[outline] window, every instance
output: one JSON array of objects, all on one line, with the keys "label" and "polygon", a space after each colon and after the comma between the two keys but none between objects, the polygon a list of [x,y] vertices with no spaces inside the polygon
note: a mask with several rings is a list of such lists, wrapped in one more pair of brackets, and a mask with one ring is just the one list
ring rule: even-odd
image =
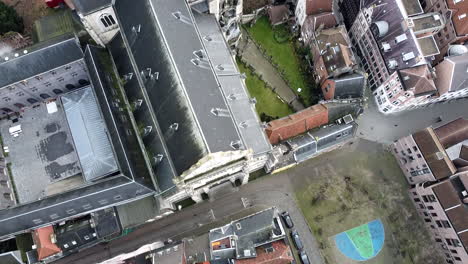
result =
[{"label": "window", "polygon": [[16,107],[21,109],[25,107],[26,106],[20,103],[16,103],[14,104]]},{"label": "window", "polygon": [[457,257],[455,257],[453,258],[457,261],[461,261],[461,258]]},{"label": "window", "polygon": [[53,89],[53,92],[58,95],[59,94],[63,93],[63,91],[59,89]]},{"label": "window", "polygon": [[46,99],[50,97],[50,95],[43,93],[41,95],[40,93],[40,97],[43,99]]},{"label": "window", "polygon": [[451,246],[453,246],[452,239],[446,239],[447,244]]},{"label": "window", "polygon": [[434,208],[435,207],[431,206],[426,207],[430,210],[434,210]]},{"label": "window", "polygon": [[436,219],[436,223],[439,228],[443,227],[442,226],[442,225],[441,221],[437,220]]},{"label": "window", "polygon": [[450,228],[451,227],[450,223],[446,220],[443,220],[442,223],[443,227],[446,228]]},{"label": "window", "polygon": [[428,198],[430,202],[436,202],[436,199],[434,195],[430,194],[429,196],[428,194]]},{"label": "window", "polygon": [[38,102],[36,99],[32,98],[28,98],[27,100],[30,104],[34,104]]},{"label": "window", "polygon": [[457,251],[453,249],[449,250],[452,252],[450,253],[457,254]]},{"label": "window", "polygon": [[76,88],[73,84],[68,84],[64,86],[66,87],[65,88],[68,90],[72,90]]},{"label": "window", "polygon": [[428,218],[424,218],[424,221],[428,223],[432,221]]},{"label": "window", "polygon": [[106,27],[106,28],[116,24],[116,23],[112,15],[108,14],[103,14],[100,18],[101,23]]}]

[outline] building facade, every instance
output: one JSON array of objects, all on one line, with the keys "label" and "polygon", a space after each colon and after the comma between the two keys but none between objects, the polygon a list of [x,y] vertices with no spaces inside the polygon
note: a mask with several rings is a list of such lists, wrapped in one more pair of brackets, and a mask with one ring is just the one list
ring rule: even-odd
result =
[{"label": "building facade", "polygon": [[463,1],[439,0],[422,0],[420,3],[425,12],[438,12],[446,18],[446,23],[444,28],[434,36],[441,52],[440,53],[433,62],[434,65],[443,60],[449,50],[451,45],[458,43],[459,44],[464,44],[468,38],[468,29],[465,18],[468,11],[468,4]]},{"label": "building facade", "polygon": [[[174,204],[181,200],[190,198],[196,201],[205,199],[213,186],[228,182],[238,185],[246,183],[250,172],[262,168],[266,160],[266,155],[271,147],[264,134],[253,104],[247,92],[230,50],[240,37],[239,21],[242,10],[242,1],[187,1],[181,0],[166,2],[148,0],[136,6],[129,1],[119,1],[111,5],[117,26],[118,32],[107,45],[115,61],[119,75],[124,81],[123,86],[127,100],[134,106],[133,117],[143,130],[142,145],[150,155],[151,170],[162,193],[164,208],[168,210],[176,209]],[[141,52],[152,48],[152,53],[166,63],[151,60],[147,53]],[[74,0],[75,6],[88,4],[93,1]],[[107,3],[102,3],[103,7],[107,7]]]},{"label": "building facade", "polygon": [[[383,113],[394,113],[456,98],[465,97],[464,92],[455,93],[447,93],[437,85],[437,79],[442,79],[431,65],[437,63],[439,54],[445,54],[446,50],[441,50],[437,39],[448,30],[446,25],[452,23],[442,10],[427,10],[429,13],[424,13],[423,7],[418,4],[414,5],[398,0],[394,0],[376,5],[364,1],[360,4],[362,8],[351,26],[350,35],[353,44],[356,48],[357,55],[361,60],[361,64],[368,76],[369,85],[374,92],[374,96],[379,110]],[[465,50],[458,48],[456,54],[460,56],[460,51]],[[351,16],[348,20],[352,20]]]},{"label": "building facade", "polygon": [[436,128],[428,128],[398,140],[392,144],[393,152],[404,174],[411,186],[409,193],[411,198],[414,203],[419,214],[430,231],[432,238],[444,255],[447,263],[466,263],[468,259],[467,251],[468,247],[468,211],[467,207],[468,199],[468,174],[465,149],[468,145],[468,120],[458,119]]},{"label": "building facade", "polygon": [[423,219],[430,232],[435,243],[439,246],[439,250],[442,250],[447,263],[466,263],[468,260],[467,248],[468,250],[468,210],[466,207],[468,200],[467,190],[468,190],[468,172],[460,172],[441,182],[431,184],[430,182],[422,183],[416,185],[409,190],[410,196],[415,204],[418,212]]}]

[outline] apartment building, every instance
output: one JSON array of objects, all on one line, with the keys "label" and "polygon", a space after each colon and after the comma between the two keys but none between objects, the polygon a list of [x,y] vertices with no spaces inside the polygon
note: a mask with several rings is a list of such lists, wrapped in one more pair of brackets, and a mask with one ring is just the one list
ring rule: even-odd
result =
[{"label": "apartment building", "polygon": [[387,80],[396,70],[408,68],[428,63],[434,55],[439,53],[438,49],[432,34],[439,32],[443,27],[445,23],[445,19],[438,13],[424,13],[419,4],[413,4],[413,1],[387,0],[378,2],[367,0],[361,3],[361,10],[354,22],[349,33],[353,46],[359,49],[359,54],[363,68],[369,75],[368,79],[371,89],[374,90]]},{"label": "apartment building", "polygon": [[296,23],[301,26],[303,25],[307,17],[311,15],[316,15],[322,13],[329,13],[333,12],[333,1],[331,0],[298,0],[296,4],[295,16],[296,18]]},{"label": "apartment building", "polygon": [[393,153],[406,177],[409,184],[417,184],[432,181],[442,180],[449,177],[457,172],[459,168],[466,166],[463,160],[468,138],[468,121],[460,118],[437,128],[433,128],[429,127],[413,134],[396,140],[392,145]]},{"label": "apartment building", "polygon": [[308,46],[312,46],[316,31],[320,31],[320,30],[332,28],[337,25],[337,22],[334,14],[330,12],[320,13],[321,14],[311,15],[307,16],[301,28],[301,37],[304,44]]},{"label": "apartment building", "polygon": [[447,263],[452,264],[454,263],[459,264],[468,262],[468,253],[467,255],[468,244],[468,171],[462,171],[440,182],[431,182],[419,183],[409,190],[410,195],[416,206],[418,212],[431,232],[434,241],[440,248],[443,252]]},{"label": "apartment building", "polygon": [[417,210],[430,230],[433,238],[445,255],[446,263],[467,263],[468,259],[467,251],[468,247],[468,158],[468,120],[458,119],[436,128],[428,128],[398,140],[392,145],[394,154],[411,187],[409,191],[411,197],[416,206]]},{"label": "apartment building", "polygon": [[441,61],[447,53],[452,45],[457,43],[460,44],[464,44],[468,38],[468,21],[466,17],[468,13],[468,2],[457,0],[421,0],[420,3],[425,12],[438,12],[446,18],[446,23],[443,30],[434,35],[436,41],[440,51],[433,62],[434,65]]}]

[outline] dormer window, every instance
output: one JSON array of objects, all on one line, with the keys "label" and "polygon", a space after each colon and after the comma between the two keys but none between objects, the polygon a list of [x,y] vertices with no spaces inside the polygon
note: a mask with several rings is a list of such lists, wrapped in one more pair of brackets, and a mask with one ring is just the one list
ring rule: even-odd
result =
[{"label": "dormer window", "polygon": [[108,14],[103,14],[100,18],[101,23],[105,26],[103,27],[110,27],[116,24],[116,23],[112,15]]}]

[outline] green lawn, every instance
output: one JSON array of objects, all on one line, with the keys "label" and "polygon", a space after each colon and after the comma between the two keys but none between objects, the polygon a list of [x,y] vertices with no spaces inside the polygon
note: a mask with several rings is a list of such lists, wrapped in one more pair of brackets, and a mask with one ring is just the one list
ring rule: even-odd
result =
[{"label": "green lawn", "polygon": [[[285,41],[280,43],[275,39],[274,34],[275,31],[281,33],[276,35],[281,37],[283,39],[285,34],[289,34],[284,25],[276,26],[274,30],[270,24],[267,17],[263,16],[251,27],[246,27],[247,30],[256,43],[260,45],[272,59],[272,60],[284,74],[286,80],[293,91],[301,97],[306,105],[307,106],[311,104],[311,89],[313,89],[313,84],[308,83],[303,73],[301,66],[301,62],[297,55],[292,41]],[[300,93],[296,92],[299,87],[303,90]]]},{"label": "green lawn", "polygon": [[378,218],[383,222],[386,235],[383,249],[375,258],[359,263],[374,264],[408,264],[417,263],[436,264],[444,262],[432,250],[432,242],[424,225],[424,221],[418,215],[407,193],[408,185],[394,157],[380,145],[365,141],[358,141],[352,145],[336,151],[322,155],[296,167],[296,171],[293,183],[296,193],[297,202],[320,245],[326,263],[359,264],[343,255],[335,247],[334,236],[339,233],[361,225]]},{"label": "green lawn", "polygon": [[263,81],[247,67],[242,63],[238,60],[238,65],[241,72],[245,73],[247,77],[246,82],[247,88],[250,94],[250,96],[256,98],[256,109],[258,114],[262,117],[262,113],[275,118],[278,117],[283,117],[293,113],[291,109],[285,102],[281,101],[275,93],[271,89],[267,87],[264,81]]}]

